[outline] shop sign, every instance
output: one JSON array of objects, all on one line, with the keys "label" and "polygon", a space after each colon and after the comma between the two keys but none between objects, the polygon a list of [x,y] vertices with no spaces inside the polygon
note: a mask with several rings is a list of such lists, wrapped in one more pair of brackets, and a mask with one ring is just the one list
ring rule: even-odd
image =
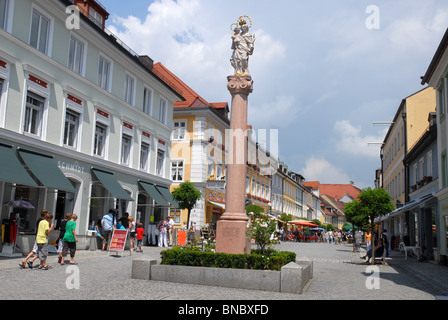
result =
[{"label": "shop sign", "polygon": [[77,161],[76,161],[73,163],[71,163],[63,161],[58,161],[58,167],[61,169],[68,170],[66,171],[71,171],[79,173],[84,173],[84,167],[79,165]]},{"label": "shop sign", "polygon": [[113,233],[109,247],[109,251],[115,251],[119,252],[120,251],[124,251],[125,246],[127,237],[127,230],[114,230]]}]

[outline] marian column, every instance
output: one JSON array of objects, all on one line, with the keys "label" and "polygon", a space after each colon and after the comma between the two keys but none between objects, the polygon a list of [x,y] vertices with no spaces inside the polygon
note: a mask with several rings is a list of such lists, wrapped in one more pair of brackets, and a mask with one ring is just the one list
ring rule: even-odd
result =
[{"label": "marian column", "polygon": [[[225,212],[217,222],[216,241],[216,252],[231,253],[250,253],[250,243],[246,238],[248,218],[245,211],[245,191],[247,167],[247,114],[248,96],[253,90],[253,82],[248,69],[248,62],[249,56],[253,53],[255,38],[248,32],[253,23],[250,18],[246,16],[241,16],[233,29],[232,42],[232,49],[234,50],[230,61],[235,70],[235,75],[228,77],[228,88],[232,96],[231,108],[230,131],[228,135],[228,149],[226,179],[226,207]],[[250,27],[247,23],[246,18],[250,20]]]}]

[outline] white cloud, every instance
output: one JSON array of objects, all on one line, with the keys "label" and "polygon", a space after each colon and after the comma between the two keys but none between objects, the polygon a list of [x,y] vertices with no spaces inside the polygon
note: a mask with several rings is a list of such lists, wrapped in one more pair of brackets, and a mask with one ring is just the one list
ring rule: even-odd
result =
[{"label": "white cloud", "polygon": [[277,96],[274,101],[269,101],[261,105],[251,105],[249,102],[248,115],[248,123],[256,127],[265,129],[270,128],[286,128],[295,122],[299,115],[300,111],[300,107],[296,103],[294,96]]},{"label": "white cloud", "polygon": [[339,184],[345,184],[350,182],[350,176],[344,172],[340,169],[336,167],[324,158],[316,157],[312,156],[306,160],[306,167],[300,171],[307,181],[319,181],[322,183],[332,184],[330,183]]},{"label": "white cloud", "polygon": [[343,120],[341,121],[337,121],[334,126],[334,130],[336,134],[336,147],[341,151],[346,153],[350,155],[362,156],[366,156],[374,158],[379,158],[379,144],[369,144],[372,143],[380,143],[384,140],[385,132],[382,133],[377,136],[370,135],[364,136],[361,135],[362,131],[360,126],[354,126],[347,120]]}]

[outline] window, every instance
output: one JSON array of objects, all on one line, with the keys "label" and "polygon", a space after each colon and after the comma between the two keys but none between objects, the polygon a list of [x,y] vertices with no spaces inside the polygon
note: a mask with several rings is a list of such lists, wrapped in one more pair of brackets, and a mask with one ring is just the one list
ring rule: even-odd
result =
[{"label": "window", "polygon": [[132,137],[128,136],[123,134],[122,137],[121,157],[121,164],[128,165],[130,164],[130,159],[132,143]]},{"label": "window", "polygon": [[0,0],[0,28],[6,30],[7,25],[8,9],[8,0]]},{"label": "window", "polygon": [[208,179],[212,174],[213,176],[214,170],[214,162],[212,158],[208,158],[207,176]]},{"label": "window", "polygon": [[184,161],[182,160],[172,160],[171,165],[171,175],[172,181],[178,182],[182,182],[183,181],[184,171]]},{"label": "window", "polygon": [[149,158],[150,150],[150,145],[146,143],[142,142],[140,152],[140,164],[139,166],[140,170],[147,171],[148,171]]},{"label": "window", "polygon": [[417,164],[414,164],[413,167],[413,177],[412,182],[413,180],[413,185],[417,185],[416,184],[418,180],[418,177]]},{"label": "window", "polygon": [[156,170],[156,174],[160,176],[163,176],[164,171],[163,168],[164,168],[165,152],[162,150],[158,149],[157,154]]},{"label": "window", "polygon": [[85,47],[84,43],[75,37],[71,35],[69,50],[69,57],[68,68],[80,75],[84,74],[83,70],[84,66],[84,57]]},{"label": "window", "polygon": [[447,178],[448,178],[447,173],[447,158],[446,151],[444,151],[441,157],[441,161],[442,177],[442,186],[443,188],[447,187],[448,183]]},{"label": "window", "polygon": [[[427,173],[426,175],[430,177],[432,177],[433,173],[432,166],[432,150],[427,153]],[[1,93],[1,89],[0,91]]]},{"label": "window", "polygon": [[25,113],[25,117],[23,129],[24,132],[32,134],[39,136],[41,135],[43,111],[44,107],[45,99],[31,92],[28,92],[27,97],[26,108]]},{"label": "window", "polygon": [[125,82],[125,90],[124,101],[131,105],[134,105],[134,89],[135,79],[129,75],[127,74],[126,73]]},{"label": "window", "polygon": [[446,90],[445,88],[446,78],[443,78],[441,82],[441,84],[437,91],[438,104],[436,108],[440,110],[440,120],[445,115],[447,110],[446,99]]},{"label": "window", "polygon": [[166,111],[167,105],[167,101],[162,98],[160,99],[159,110],[159,121],[164,124],[166,124],[166,115],[167,109]]},{"label": "window", "polygon": [[106,126],[102,124],[97,122],[96,125],[94,141],[94,152],[93,150],[94,155],[102,157],[106,156],[105,155],[105,149],[107,133],[107,128]]},{"label": "window", "polygon": [[111,62],[106,59],[102,56],[101,55],[99,59],[98,80],[98,86],[99,86],[105,90],[109,91],[110,89],[109,82],[110,76]]},{"label": "window", "polygon": [[50,20],[42,15],[41,13],[36,10],[33,10],[31,26],[30,45],[45,54],[47,54],[48,48],[50,28]]},{"label": "window", "polygon": [[152,90],[147,88],[145,88],[143,94],[144,94],[143,99],[143,112],[149,115],[151,115],[152,111]]},{"label": "window", "polygon": [[419,173],[418,180],[421,180],[423,178],[424,174],[424,158],[421,158],[419,161]]},{"label": "window", "polygon": [[67,110],[66,113],[65,123],[64,136],[63,145],[68,146],[75,148],[77,147],[77,138],[78,134],[79,124],[80,115],[77,113],[71,110]]},{"label": "window", "polygon": [[175,121],[174,124],[174,130],[172,136],[172,140],[184,140],[186,136],[186,121]]},{"label": "window", "polygon": [[222,163],[218,163],[216,167],[216,179],[221,179],[223,176],[223,167]]},{"label": "window", "polygon": [[90,7],[89,10],[89,19],[94,22],[97,26],[102,27],[103,23],[103,17],[97,12]]}]

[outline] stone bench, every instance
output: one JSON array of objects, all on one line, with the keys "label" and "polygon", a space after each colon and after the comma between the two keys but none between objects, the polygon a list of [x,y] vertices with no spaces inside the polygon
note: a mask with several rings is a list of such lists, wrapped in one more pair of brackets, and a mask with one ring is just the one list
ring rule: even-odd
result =
[{"label": "stone bench", "polygon": [[246,289],[301,294],[312,279],[313,275],[313,270],[312,261],[306,258],[297,259],[296,263],[291,262],[281,268],[281,271],[216,268],[163,265],[159,265],[156,260],[148,260],[134,259],[132,263],[132,279],[161,281],[179,283]]}]

